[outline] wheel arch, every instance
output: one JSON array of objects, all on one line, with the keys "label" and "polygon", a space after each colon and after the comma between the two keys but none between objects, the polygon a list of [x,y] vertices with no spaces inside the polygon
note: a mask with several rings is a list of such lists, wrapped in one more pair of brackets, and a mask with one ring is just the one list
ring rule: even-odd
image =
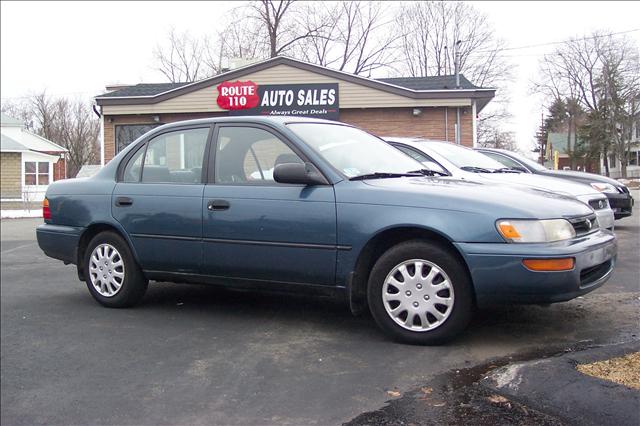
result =
[{"label": "wheel arch", "polygon": [[85,281],[84,270],[84,263],[85,253],[89,243],[94,236],[102,232],[109,231],[116,233],[126,241],[136,262],[140,263],[134,247],[129,237],[122,227],[117,224],[106,222],[94,222],[87,227],[83,232],[80,237],[78,244],[76,256],[78,277],[81,281]]},{"label": "wheel arch", "polygon": [[[409,225],[392,227],[380,231],[370,238],[359,253],[354,269],[351,273],[347,283],[350,308],[354,314],[358,314],[367,309],[367,287],[371,269],[380,256],[392,247],[401,243],[414,240],[433,242],[448,250],[462,262],[468,275],[470,276],[469,268],[462,254],[448,237],[438,231],[425,227]],[[474,293],[474,304],[475,302],[475,291]]]}]

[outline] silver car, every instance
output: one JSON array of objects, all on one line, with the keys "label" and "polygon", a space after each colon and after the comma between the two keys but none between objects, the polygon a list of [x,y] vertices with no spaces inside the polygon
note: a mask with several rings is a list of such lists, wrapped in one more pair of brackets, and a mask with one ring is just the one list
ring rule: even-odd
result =
[{"label": "silver car", "polygon": [[420,162],[428,169],[462,179],[516,185],[523,185],[566,195],[570,195],[587,204],[595,211],[601,228],[614,229],[614,212],[610,207],[606,196],[588,185],[551,177],[522,173],[517,170],[506,167],[502,164],[480,153],[468,148],[448,142],[428,140],[419,138],[383,137],[384,140]]}]

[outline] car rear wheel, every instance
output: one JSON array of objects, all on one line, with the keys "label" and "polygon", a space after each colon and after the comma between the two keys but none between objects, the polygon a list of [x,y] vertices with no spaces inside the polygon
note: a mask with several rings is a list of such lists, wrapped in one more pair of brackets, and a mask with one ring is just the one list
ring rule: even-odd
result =
[{"label": "car rear wheel", "polygon": [[378,325],[387,335],[401,342],[415,344],[437,344],[445,342],[464,330],[470,320],[473,308],[473,295],[471,283],[465,266],[459,258],[449,250],[432,243],[421,241],[410,241],[394,246],[381,256],[372,269],[368,285],[368,299],[371,312]]},{"label": "car rear wheel", "polygon": [[126,241],[119,235],[113,232],[107,231],[98,234],[90,241],[86,251],[84,265],[86,284],[93,297],[102,305],[115,308],[129,307],[139,302],[146,292],[148,282],[134,259]]}]

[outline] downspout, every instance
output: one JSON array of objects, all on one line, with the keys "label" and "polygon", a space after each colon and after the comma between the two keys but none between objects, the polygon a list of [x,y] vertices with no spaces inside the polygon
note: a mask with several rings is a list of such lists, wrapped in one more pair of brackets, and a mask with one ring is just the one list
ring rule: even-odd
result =
[{"label": "downspout", "polygon": [[103,166],[105,165],[105,157],[104,136],[104,117],[100,109],[100,111],[97,110],[97,106],[95,103],[93,106],[93,110],[96,115],[100,118],[100,165]]},{"label": "downspout", "polygon": [[[459,62],[459,45],[462,43],[459,39],[455,44],[455,54],[454,58],[455,60],[455,69],[456,89],[460,89]],[[456,107],[456,129],[455,140],[456,144],[461,145],[461,132],[460,125],[461,127],[460,107]]]}]

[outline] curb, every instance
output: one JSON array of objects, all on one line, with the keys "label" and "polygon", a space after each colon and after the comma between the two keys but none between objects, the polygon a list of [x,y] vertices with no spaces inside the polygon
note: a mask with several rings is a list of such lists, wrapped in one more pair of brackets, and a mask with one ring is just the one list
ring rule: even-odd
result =
[{"label": "curb", "polygon": [[558,417],[569,423],[585,425],[597,425],[608,424],[637,426],[640,422],[640,391],[609,381],[582,374],[575,369],[576,364],[588,363],[621,356],[634,352],[640,351],[640,340],[595,348],[565,354],[551,358],[508,365],[495,370],[479,382],[482,386],[525,405]]}]

